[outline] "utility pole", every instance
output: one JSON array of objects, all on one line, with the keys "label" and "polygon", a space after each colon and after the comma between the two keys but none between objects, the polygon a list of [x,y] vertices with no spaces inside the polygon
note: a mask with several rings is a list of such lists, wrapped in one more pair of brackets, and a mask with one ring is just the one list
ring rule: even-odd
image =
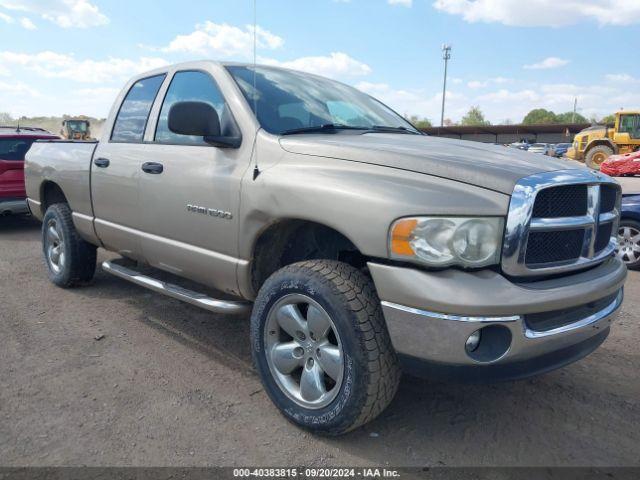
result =
[{"label": "utility pole", "polygon": [[443,44],[442,47],[442,57],[444,61],[444,77],[443,88],[442,103],[441,118],[440,127],[444,126],[444,122],[445,100],[446,94],[447,72],[448,62],[451,57],[451,45]]},{"label": "utility pole", "polygon": [[572,123],[575,124],[576,113],[577,109],[577,96],[574,100],[574,105],[572,117]]}]

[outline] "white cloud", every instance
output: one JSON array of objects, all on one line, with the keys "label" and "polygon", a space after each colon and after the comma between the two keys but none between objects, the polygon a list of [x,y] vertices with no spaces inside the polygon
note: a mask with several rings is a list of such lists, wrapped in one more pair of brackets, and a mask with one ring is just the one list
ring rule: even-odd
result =
[{"label": "white cloud", "polygon": [[475,89],[485,88],[493,84],[504,84],[509,82],[512,80],[504,77],[495,77],[491,78],[481,81],[477,80],[469,81],[467,84],[468,88]]},{"label": "white cloud", "polygon": [[52,22],[63,28],[86,28],[104,25],[109,23],[109,19],[100,11],[98,7],[87,0],[0,0],[0,6],[10,10],[26,12],[40,15],[42,18]]},{"label": "white cloud", "polygon": [[303,71],[332,78],[341,78],[367,75],[371,73],[371,68],[366,64],[357,60],[342,52],[333,52],[326,56],[315,56],[303,57],[289,61],[280,61],[272,59],[261,58],[260,63]]},{"label": "white cloud", "polygon": [[557,27],[574,24],[587,20],[595,21],[601,25],[629,25],[640,22],[640,2],[636,0],[520,0],[436,0],[433,4],[434,8],[450,14],[459,15],[468,22],[500,23],[511,26],[526,26],[530,27],[543,26]]},{"label": "white cloud", "polygon": [[556,57],[549,57],[541,61],[533,64],[524,65],[523,68],[536,70],[543,69],[550,69],[562,67],[568,64],[570,60],[563,59]]},{"label": "white cloud", "polygon": [[[397,89],[385,83],[375,83],[363,81],[357,84],[356,88],[378,99],[399,113],[407,116],[416,115],[430,119],[433,122],[440,118],[440,113],[442,97],[442,92],[437,92],[432,94],[428,93],[421,89]],[[446,96],[447,102],[446,117],[460,118],[466,111],[464,108],[468,102],[465,95],[454,92],[447,89]]]},{"label": "white cloud", "polygon": [[20,25],[24,28],[28,30],[36,30],[37,28],[35,24],[28,18],[24,17],[23,16],[20,20]]},{"label": "white cloud", "polygon": [[11,24],[15,22],[15,20],[10,16],[2,12],[0,12],[0,20],[6,23]]},{"label": "white cloud", "polygon": [[78,60],[74,56],[47,51],[31,54],[6,51],[0,51],[0,71],[18,68],[23,68],[45,78],[62,78],[78,82],[89,83],[120,82],[137,73],[164,66],[168,63],[161,58],[145,57],[135,60],[110,57],[105,60],[94,60],[90,59]]},{"label": "white cloud", "polygon": [[388,0],[388,3],[391,5],[401,5],[407,7],[411,7],[412,5],[412,0]]},{"label": "white cloud", "polygon": [[[562,113],[572,110],[574,99],[578,98],[578,112],[589,118],[593,116],[599,118],[622,108],[628,110],[640,108],[640,91],[636,89],[629,89],[629,84],[608,83],[579,85],[575,84],[530,84],[511,79],[509,83],[515,85],[515,88],[500,88],[473,95],[473,89],[467,94],[457,92],[447,91],[447,97],[445,117],[458,121],[474,105],[478,105],[491,122],[500,123],[507,119],[517,123],[533,108],[543,108]],[[399,89],[385,83],[359,82],[356,87],[382,101],[403,115],[415,115],[428,118],[435,124],[439,121],[442,96],[441,92],[428,92],[423,90]]]},{"label": "white cloud", "polygon": [[[243,58],[250,58],[253,53],[254,38],[252,25],[248,25],[242,28],[226,24],[217,24],[206,20],[205,23],[196,25],[195,30],[191,34],[177,36],[166,46],[159,50],[166,52],[180,52],[207,56],[211,55],[220,58],[238,57]],[[256,42],[259,49],[276,49],[284,45],[284,40],[280,37],[257,25],[256,32]]]},{"label": "white cloud", "polygon": [[12,82],[0,82],[0,91],[3,95],[14,96],[27,96],[36,98],[42,96],[40,92],[22,82]]},{"label": "white cloud", "polygon": [[631,83],[636,83],[640,82],[640,79],[634,77],[628,74],[624,73],[617,74],[609,74],[605,75],[605,79],[610,82]]}]

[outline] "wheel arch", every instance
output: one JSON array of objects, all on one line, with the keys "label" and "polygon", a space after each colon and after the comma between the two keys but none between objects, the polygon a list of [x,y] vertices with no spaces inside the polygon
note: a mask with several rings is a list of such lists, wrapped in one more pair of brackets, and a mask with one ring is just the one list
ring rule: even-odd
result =
[{"label": "wheel arch", "polygon": [[606,146],[612,149],[614,154],[617,154],[619,150],[617,145],[611,140],[607,138],[598,138],[600,139],[595,139],[590,142],[585,150],[584,154],[586,155],[593,148],[597,146]]},{"label": "wheel arch", "polygon": [[41,210],[41,214],[45,214],[50,205],[57,203],[69,203],[61,187],[55,182],[50,180],[46,180],[40,185],[39,194],[40,192]]},{"label": "wheel arch", "polygon": [[252,250],[250,273],[250,283],[255,295],[267,278],[281,268],[300,261],[320,259],[339,260],[360,269],[365,267],[367,258],[346,235],[332,227],[313,221],[294,218],[284,218],[273,222],[263,228],[255,239]]}]

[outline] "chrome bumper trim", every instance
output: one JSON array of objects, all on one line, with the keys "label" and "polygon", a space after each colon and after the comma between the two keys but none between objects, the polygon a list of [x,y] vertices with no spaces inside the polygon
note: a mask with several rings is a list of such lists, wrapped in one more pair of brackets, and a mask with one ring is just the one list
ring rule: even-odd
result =
[{"label": "chrome bumper trim", "polygon": [[[387,301],[381,302],[382,308],[393,345],[398,353],[433,362],[450,365],[473,365],[502,364],[531,359],[580,343],[600,333],[609,327],[623,300],[622,288],[613,302],[601,310],[573,323],[548,331],[536,331],[528,328],[523,315],[501,316],[460,316],[413,308]],[[495,360],[488,362],[479,362],[468,355],[465,348],[467,338],[478,329],[490,325],[501,325],[511,331],[511,343],[505,354]]]},{"label": "chrome bumper trim", "polygon": [[565,333],[582,328],[586,327],[597,322],[610,315],[621,306],[623,299],[623,292],[621,289],[615,300],[603,309],[579,321],[550,330],[546,331],[537,331],[527,328],[526,327],[525,334],[526,338],[541,338]]},{"label": "chrome bumper trim", "polygon": [[520,315],[511,316],[497,316],[493,317],[481,316],[462,316],[440,313],[409,307],[395,303],[386,301],[382,301],[381,303],[383,307],[394,308],[409,313],[437,319],[466,322],[490,323],[514,321],[523,319]]}]

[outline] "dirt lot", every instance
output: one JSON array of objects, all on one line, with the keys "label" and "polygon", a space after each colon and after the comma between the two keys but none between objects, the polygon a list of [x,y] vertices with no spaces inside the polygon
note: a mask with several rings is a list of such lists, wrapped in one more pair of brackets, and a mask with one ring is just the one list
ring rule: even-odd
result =
[{"label": "dirt lot", "polygon": [[40,254],[39,225],[31,220],[4,219],[0,219],[0,465],[199,465],[463,465],[640,465],[640,308],[640,274],[631,272],[623,311],[611,336],[596,353],[576,364],[532,380],[486,386],[437,384],[406,377],[394,402],[378,420],[340,439],[318,438],[297,429],[280,416],[263,391],[250,362],[247,319],[220,318],[98,272],[93,286],[71,291],[60,290],[47,282]]}]

